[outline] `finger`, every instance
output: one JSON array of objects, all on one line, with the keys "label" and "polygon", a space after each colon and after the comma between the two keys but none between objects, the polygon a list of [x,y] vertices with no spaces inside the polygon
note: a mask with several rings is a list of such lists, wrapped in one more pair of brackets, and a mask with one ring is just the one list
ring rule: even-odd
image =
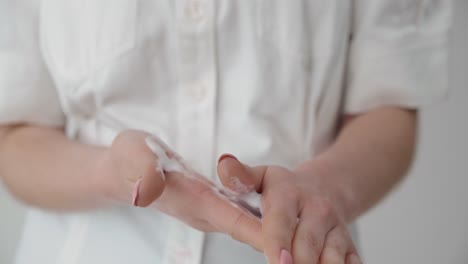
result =
[{"label": "finger", "polygon": [[245,211],[225,198],[218,194],[210,191],[205,193],[200,202],[205,205],[203,214],[205,215],[207,221],[222,232],[229,235],[236,240],[247,244],[259,251],[263,251],[262,226],[259,219],[255,218]]},{"label": "finger", "polygon": [[325,238],[328,232],[336,226],[336,221],[329,220],[329,222],[323,219],[329,219],[325,210],[321,211],[309,206],[305,206],[300,215],[298,226],[295,233],[293,244],[293,257],[296,264],[314,264],[318,263],[323,246],[325,242]]},{"label": "finger", "polygon": [[156,200],[163,192],[165,187],[165,176],[163,171],[157,168],[157,159],[151,151],[150,149],[144,149],[140,156],[141,158],[137,160],[135,165],[139,173],[139,177],[134,186],[132,196],[134,206],[146,207]]},{"label": "finger", "polygon": [[163,192],[165,187],[164,177],[164,173],[160,170],[156,170],[155,167],[149,168],[143,172],[143,176],[135,183],[132,195],[133,203],[134,206],[146,207],[159,198]]},{"label": "finger", "polygon": [[184,221],[184,222],[194,228],[201,231],[206,233],[211,232],[222,232],[208,222],[204,220],[194,219],[190,219],[186,221]]},{"label": "finger", "polygon": [[246,165],[241,163],[236,157],[230,154],[223,154],[218,161],[218,174],[221,181],[224,186],[229,189],[235,192],[240,193],[246,193],[250,192],[254,190],[260,192],[263,180],[267,167],[268,166],[264,166],[250,167]]},{"label": "finger", "polygon": [[348,254],[348,255],[346,259],[346,264],[362,264],[362,262],[358,255],[355,253],[352,253]]},{"label": "finger", "polygon": [[357,254],[356,249],[349,233],[345,225],[339,225],[330,231],[327,235],[321,257],[321,263],[329,263],[356,264],[361,263],[361,261]]},{"label": "finger", "polygon": [[332,229],[327,235],[325,241],[324,247],[321,254],[320,261],[321,264],[345,264],[346,256],[349,248],[352,248],[353,246],[346,229],[341,225]]},{"label": "finger", "polygon": [[262,221],[262,225],[264,241],[264,252],[270,264],[282,264],[290,262],[292,249],[292,243],[298,220],[299,206],[298,200],[294,191],[292,190],[288,192],[284,186],[281,192],[268,191],[264,195],[264,213]]}]

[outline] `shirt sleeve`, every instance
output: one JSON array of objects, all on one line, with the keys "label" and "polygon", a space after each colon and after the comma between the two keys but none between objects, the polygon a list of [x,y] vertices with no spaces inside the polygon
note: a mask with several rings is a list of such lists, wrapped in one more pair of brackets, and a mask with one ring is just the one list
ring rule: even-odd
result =
[{"label": "shirt sleeve", "polygon": [[64,126],[65,118],[61,108],[56,89],[42,58],[39,39],[39,8],[41,0],[0,0],[0,124],[23,123],[34,123],[53,126]]},{"label": "shirt sleeve", "polygon": [[444,98],[448,89],[448,32],[451,25],[451,0],[355,0],[354,7],[352,33],[347,71],[347,86],[344,109],[346,113],[358,113],[367,111],[380,106],[392,105],[410,108],[417,108]]}]

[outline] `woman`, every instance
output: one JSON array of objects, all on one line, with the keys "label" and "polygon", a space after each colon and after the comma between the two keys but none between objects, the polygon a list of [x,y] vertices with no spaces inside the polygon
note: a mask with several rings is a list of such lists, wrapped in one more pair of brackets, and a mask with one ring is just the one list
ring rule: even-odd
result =
[{"label": "woman", "polygon": [[[446,35],[450,22],[450,1],[377,0],[334,1],[232,1],[186,0],[182,1],[80,0],[2,0],[0,40],[0,173],[5,184],[15,196],[31,206],[16,263],[263,263],[265,255],[269,263],[362,263],[346,226],[380,200],[403,176],[411,162],[415,141],[418,107],[445,96],[446,90]],[[158,137],[175,151],[196,171],[214,181],[217,171],[226,188],[235,191],[238,183],[262,195],[262,221],[200,183],[178,172],[156,169],[161,157],[153,152],[146,142],[154,136]],[[176,154],[166,149],[169,159]]]}]

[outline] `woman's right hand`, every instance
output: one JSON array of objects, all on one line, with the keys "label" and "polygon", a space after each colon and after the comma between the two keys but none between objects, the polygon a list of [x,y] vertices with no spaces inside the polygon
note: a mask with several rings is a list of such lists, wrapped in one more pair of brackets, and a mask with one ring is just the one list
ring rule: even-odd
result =
[{"label": "woman's right hand", "polygon": [[[233,204],[220,194],[209,181],[204,180],[203,176],[192,173],[191,177],[177,172],[165,173],[161,170],[157,170],[158,156],[147,146],[146,139],[152,135],[141,131],[127,130],[118,135],[99,162],[100,177],[99,184],[106,196],[111,200],[142,207],[153,206],[187,224],[202,231],[209,232],[224,232],[235,239],[253,246],[258,250],[262,251],[262,229],[260,220],[252,216],[244,210]],[[167,152],[168,156],[174,155]]]}]

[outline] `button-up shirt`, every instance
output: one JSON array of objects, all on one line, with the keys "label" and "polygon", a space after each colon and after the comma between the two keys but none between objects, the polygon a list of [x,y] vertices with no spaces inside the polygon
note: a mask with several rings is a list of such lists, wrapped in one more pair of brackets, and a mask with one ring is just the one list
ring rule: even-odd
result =
[{"label": "button-up shirt", "polygon": [[[128,128],[144,130],[160,137],[198,171],[214,180],[216,156],[225,152],[233,153],[248,164],[272,164],[293,168],[326,148],[335,138],[342,114],[358,114],[386,105],[416,108],[446,95],[447,30],[450,24],[450,0],[436,0],[173,0],[0,0],[0,124],[21,122],[54,126],[64,126],[69,137],[88,144],[109,145],[119,132]],[[222,235],[206,235],[153,210],[123,206],[87,212],[60,214],[31,209],[28,215],[16,263],[57,263],[61,264],[94,263],[155,263],[168,264],[265,263],[262,255]]]}]

